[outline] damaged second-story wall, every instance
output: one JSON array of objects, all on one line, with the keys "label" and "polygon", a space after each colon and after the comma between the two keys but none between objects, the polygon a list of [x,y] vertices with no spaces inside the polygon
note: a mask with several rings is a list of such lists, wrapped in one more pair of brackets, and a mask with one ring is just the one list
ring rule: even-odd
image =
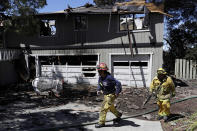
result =
[{"label": "damaged second-story wall", "polygon": [[[10,32],[7,33],[6,38],[6,46],[9,48],[18,48],[26,46],[39,49],[63,49],[70,48],[67,46],[82,46],[87,45],[98,46],[116,44],[121,44],[121,37],[124,43],[126,44],[130,43],[128,41],[127,31],[119,31],[119,14],[112,14],[110,17],[110,14],[71,14],[67,15],[63,14],[54,14],[52,15],[48,15],[38,16],[42,19],[55,20],[55,29],[56,31],[54,35],[47,36],[43,36],[39,33],[32,36],[24,36]],[[133,44],[139,44],[137,45],[144,44],[158,44],[158,43],[162,44],[163,40],[163,15],[155,14],[150,14],[149,25],[146,30],[132,31],[131,34],[131,40]],[[87,28],[82,30],[75,30],[75,16],[86,16],[87,22]]]}]

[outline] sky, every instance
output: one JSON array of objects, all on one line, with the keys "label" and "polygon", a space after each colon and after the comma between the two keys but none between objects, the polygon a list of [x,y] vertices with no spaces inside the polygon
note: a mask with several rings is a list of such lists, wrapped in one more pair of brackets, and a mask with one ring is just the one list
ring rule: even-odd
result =
[{"label": "sky", "polygon": [[66,9],[68,5],[72,7],[73,8],[85,5],[88,1],[90,4],[93,4],[93,0],[47,0],[47,5],[43,8],[39,10],[39,13],[47,12],[51,12],[60,11]]}]

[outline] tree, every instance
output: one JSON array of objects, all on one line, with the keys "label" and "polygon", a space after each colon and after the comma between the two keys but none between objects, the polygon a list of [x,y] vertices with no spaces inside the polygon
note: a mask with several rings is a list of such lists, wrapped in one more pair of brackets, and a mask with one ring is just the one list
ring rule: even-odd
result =
[{"label": "tree", "polygon": [[174,16],[172,18],[168,17],[166,17],[166,23],[167,34],[164,35],[166,43],[169,47],[169,51],[163,53],[166,58],[164,58],[164,64],[168,70],[169,72],[173,72],[174,70],[175,59],[180,58],[193,59],[197,59],[197,55],[195,51],[197,50],[196,46],[197,44],[197,1],[195,0],[186,0],[188,1],[182,0],[165,0],[165,12]]},{"label": "tree", "polygon": [[164,43],[170,48],[166,51],[164,51],[164,66],[167,70],[169,72],[173,73],[174,69],[175,60],[176,58],[197,59],[196,51],[197,39],[197,1],[195,0],[148,0],[149,2],[160,3],[162,2],[164,5],[164,11],[169,14],[173,16],[174,17],[165,17],[165,24],[166,34],[164,34],[164,38],[165,42]]},{"label": "tree", "polygon": [[47,4],[46,1],[47,0],[1,0],[0,7],[0,22],[4,21],[3,22],[3,26],[4,24],[5,31],[7,31],[11,30],[19,33],[28,34],[30,35],[36,32],[37,32],[38,26],[38,20],[33,16],[38,13],[38,9],[42,8],[43,7]]}]

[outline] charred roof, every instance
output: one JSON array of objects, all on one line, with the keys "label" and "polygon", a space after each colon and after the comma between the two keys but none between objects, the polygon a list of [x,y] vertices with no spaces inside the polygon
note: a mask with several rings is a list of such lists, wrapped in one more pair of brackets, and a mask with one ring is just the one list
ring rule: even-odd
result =
[{"label": "charred roof", "polygon": [[87,5],[87,4],[83,6],[75,8],[72,8],[70,7],[64,10],[55,12],[44,13],[40,13],[39,15],[54,14],[66,14],[70,13],[77,14],[110,14],[108,13],[117,14],[136,13],[143,13],[149,11],[147,12],[154,13],[158,13],[172,17],[172,16],[168,14],[163,11],[163,4],[158,5],[160,6],[153,4],[155,3],[145,3],[145,1],[143,0],[132,0],[134,1],[127,2],[117,3],[113,6],[103,6]]}]

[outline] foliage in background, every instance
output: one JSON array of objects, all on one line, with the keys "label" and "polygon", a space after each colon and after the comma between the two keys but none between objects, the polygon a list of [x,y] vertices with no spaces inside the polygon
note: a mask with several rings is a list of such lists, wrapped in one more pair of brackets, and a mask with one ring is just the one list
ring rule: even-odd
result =
[{"label": "foliage in background", "polygon": [[164,60],[163,68],[170,74],[174,74],[174,68],[175,60],[175,56],[171,54],[173,53],[169,51],[163,51],[163,62]]},{"label": "foliage in background", "polygon": [[175,59],[179,58],[183,58],[187,59],[196,60],[197,58],[197,23],[195,22],[188,22],[188,21],[186,22],[182,24],[181,23],[179,27],[169,30],[171,29],[168,30],[168,38],[165,39],[168,45],[169,45],[169,49],[168,51],[164,51],[163,59],[164,61],[164,68],[166,68],[168,72],[173,72],[174,70]]},{"label": "foliage in background", "polygon": [[174,16],[172,18],[168,17],[166,17],[166,27],[167,31],[165,32],[168,33],[164,35],[166,43],[169,47],[168,51],[164,52],[164,65],[170,73],[174,71],[175,59],[180,58],[184,58],[188,59],[197,60],[197,53],[194,51],[197,51],[197,1],[195,0],[186,0],[188,1],[182,0],[165,0],[165,12]]},{"label": "foliage in background", "polygon": [[46,4],[46,0],[1,0],[0,7],[0,19],[1,23],[3,20],[3,24],[6,31],[7,31],[11,30],[19,33],[31,35],[38,31],[38,21],[39,20],[35,19],[34,15],[37,14],[39,9],[44,7],[47,3]]},{"label": "foliage in background", "polygon": [[197,33],[197,1],[195,0],[186,0],[188,1],[182,0],[166,0],[165,3],[165,11],[169,14],[170,14],[174,16],[172,18],[168,17],[166,17],[167,21],[166,23],[167,27],[167,35],[165,35],[167,44],[169,44],[170,48],[168,49],[172,52],[174,52],[174,54],[176,57],[177,58],[184,58],[184,57],[186,54],[186,50],[194,47],[197,43],[197,37],[196,39]]}]

